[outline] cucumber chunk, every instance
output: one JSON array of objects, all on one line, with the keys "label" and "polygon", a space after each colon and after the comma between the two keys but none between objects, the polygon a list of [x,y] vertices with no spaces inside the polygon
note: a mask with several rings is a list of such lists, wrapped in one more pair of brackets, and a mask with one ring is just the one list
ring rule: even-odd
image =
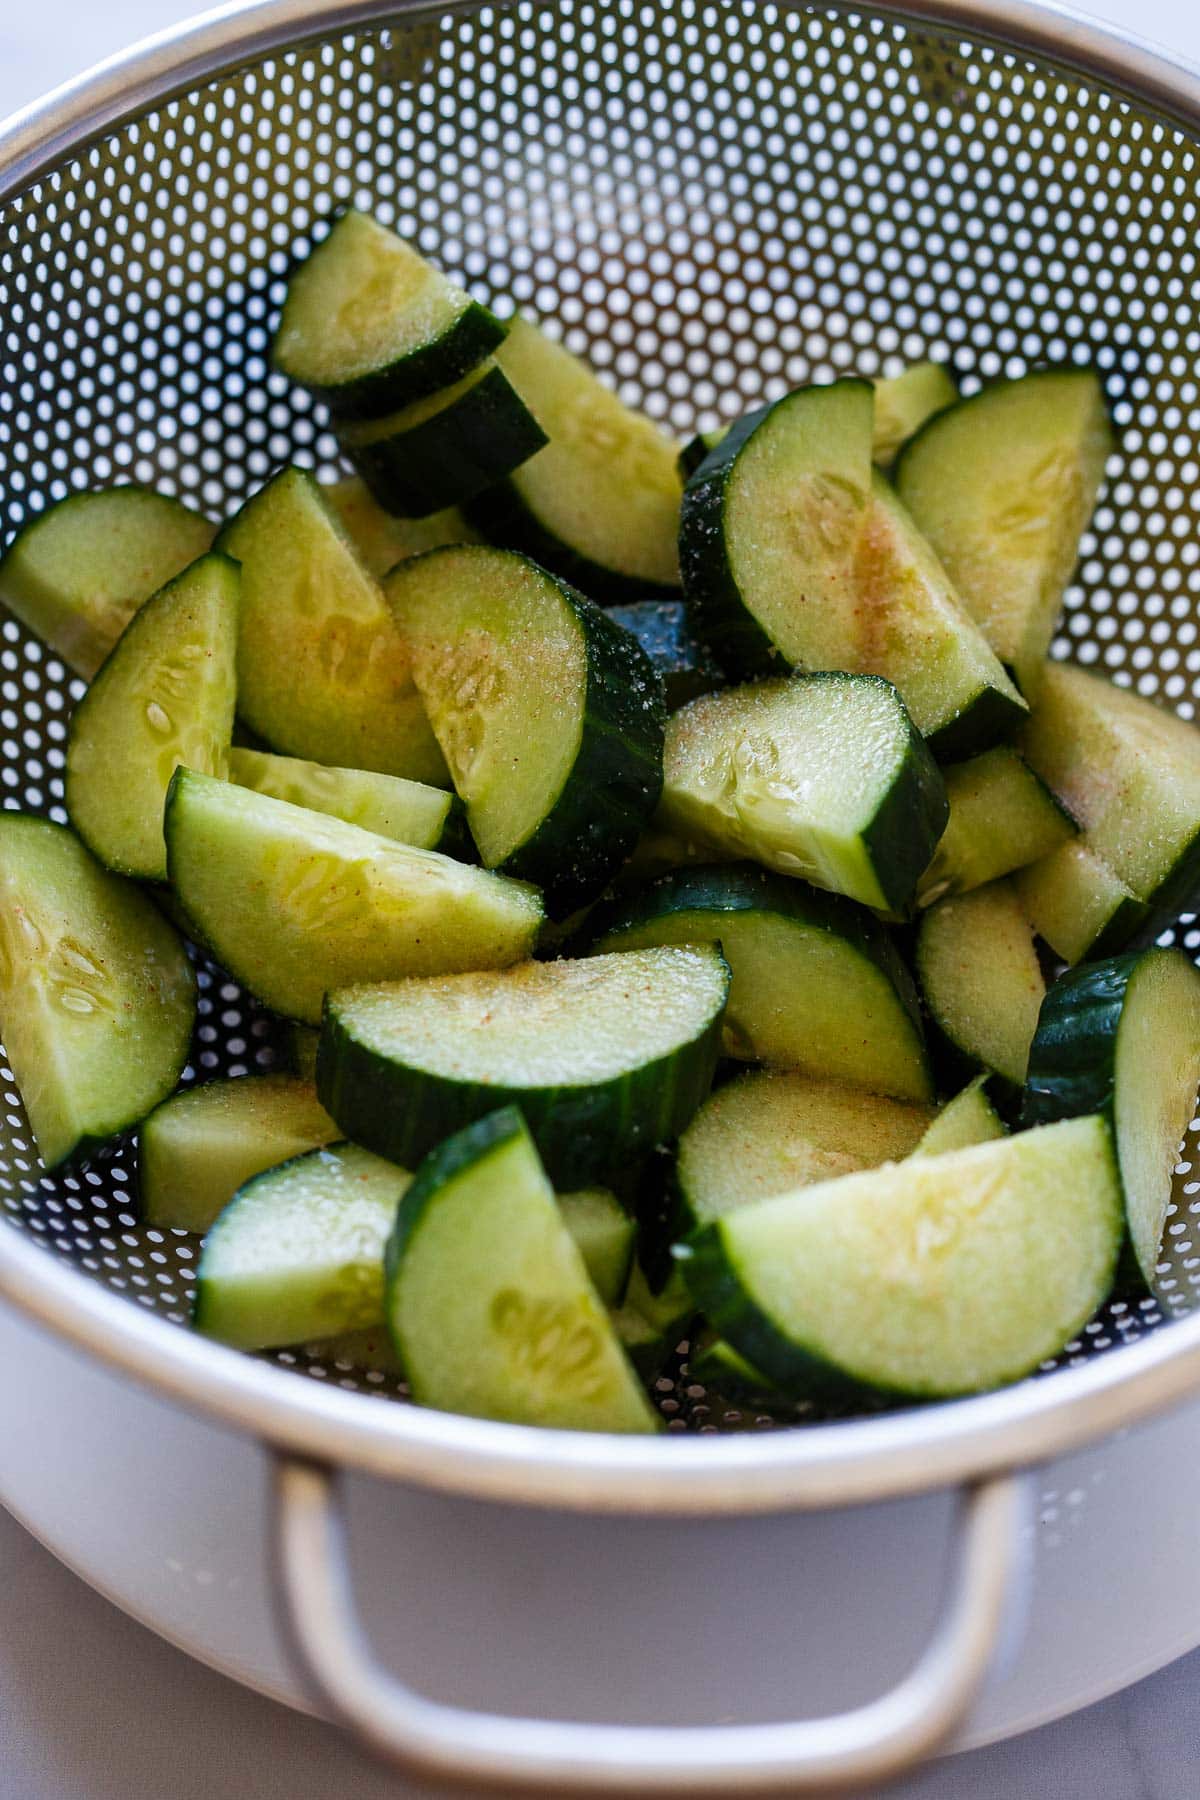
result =
[{"label": "cucumber chunk", "polygon": [[84,1158],[107,1138],[136,1124],[174,1088],[187,1057],[195,1010],[195,979],[180,940],[151,900],[135,887],[104,869],[72,832],[45,820],[10,811],[0,813],[0,1033],[45,1168]]},{"label": "cucumber chunk", "polygon": [[335,1140],[340,1134],[317,1100],[314,1084],[285,1075],[269,1074],[208,1082],[170,1096],[143,1121],[139,1134],[139,1186],[142,1214],[147,1224],[204,1233],[249,1178],[290,1158]]},{"label": "cucumber chunk", "polygon": [[670,717],[667,724],[660,823],[684,838],[695,836],[770,867],[884,910],[906,908],[947,822],[948,810],[942,778],[892,686],[873,676],[816,673],[754,684],[699,698]]},{"label": "cucumber chunk", "polygon": [[500,966],[530,955],[541,920],[540,901],[529,887],[267,796],[182,769],[177,771],[168,794],[165,822],[170,880],[200,939],[238,980],[273,1010],[308,1023],[318,1023],[325,991],[356,981]]},{"label": "cucumber chunk", "polygon": [[453,795],[439,788],[369,771],[328,767],[317,763],[236,747],[229,755],[229,777],[238,785],[359,826],[378,835],[426,849],[440,849],[453,854],[464,846],[466,835],[460,823],[460,809]]},{"label": "cucumber chunk", "polygon": [[212,523],[177,500],[134,485],[69,495],[29,520],[0,557],[0,602],[86,680],[94,675],[138,607],[209,548],[216,530]]},{"label": "cucumber chunk", "polygon": [[66,757],[66,804],[76,830],[100,860],[117,872],[155,881],[166,880],[166,852],[162,825],[165,794],[175,768],[183,763],[211,775],[224,775],[234,721],[239,580],[238,566],[222,555],[206,554],[155,595],[134,615],[71,718]]},{"label": "cucumber chunk", "polygon": [[724,685],[724,678],[708,651],[693,634],[686,605],[679,600],[644,600],[608,607],[608,616],[634,636],[662,680],[667,709],[672,711],[690,700]]},{"label": "cucumber chunk", "polygon": [[519,1105],[556,1185],[569,1190],[627,1172],[631,1159],[682,1130],[710,1088],[729,980],[727,965],[714,948],[658,948],[569,961],[529,963],[507,971],[355,987],[329,994],[318,1055],[317,1080],[321,1100],[349,1137],[397,1160],[412,1163],[450,1133],[504,1104]]},{"label": "cucumber chunk", "polygon": [[630,1366],[563,1218],[523,1120],[515,1108],[505,1108],[474,1122],[427,1157],[402,1200],[387,1249],[386,1316],[416,1401],[443,1410],[528,1424],[616,1432],[649,1432],[658,1422]]},{"label": "cucumber chunk", "polygon": [[588,1276],[602,1302],[610,1308],[619,1304],[626,1289],[635,1249],[636,1223],[610,1190],[599,1188],[582,1190],[559,1196],[559,1205],[563,1220],[581,1254]]},{"label": "cucumber chunk", "polygon": [[918,904],[924,906],[946,896],[966,892],[1042,858],[1075,838],[1076,826],[1049,789],[1010,746],[997,746],[963,763],[942,768],[950,809],[948,826],[918,887]]},{"label": "cucumber chunk", "polygon": [[419,519],[396,517],[379,506],[361,478],[350,477],[323,488],[327,501],[335,512],[365,568],[379,581],[402,559],[448,544],[478,542],[478,535],[455,506]]},{"label": "cucumber chunk", "polygon": [[875,379],[874,384],[874,416],[872,450],[873,460],[884,472],[891,468],[902,445],[931,417],[959,399],[958,387],[947,369],[933,361],[910,365],[895,377]]},{"label": "cucumber chunk", "polygon": [[1181,1141],[1193,1116],[1200,1069],[1200,972],[1181,950],[1151,948],[1083,966],[1062,976],[1045,997],[1030,1054],[1025,1116],[1033,1124],[1095,1111],[1111,1121],[1127,1222],[1140,1285],[1153,1288]]},{"label": "cucumber chunk", "polygon": [[317,1046],[322,1035],[310,1025],[301,1025],[292,1020],[287,1027],[287,1050],[288,1066],[294,1075],[298,1075],[302,1081],[317,1081]]},{"label": "cucumber chunk", "polygon": [[932,1091],[916,1000],[910,979],[883,927],[868,913],[848,902],[748,864],[680,871],[608,911],[594,946],[601,951],[638,949],[655,944],[719,943],[731,971],[731,987],[722,1030],[722,1053],[739,1060],[764,1062],[906,1098],[927,1099]]},{"label": "cucumber chunk", "polygon": [[924,914],[917,937],[916,969],[928,1011],[943,1040],[950,1068],[982,1067],[996,1072],[1017,1088],[1024,1082],[1028,1055],[1045,989],[1031,927],[1010,883],[1001,880],[938,903]]},{"label": "cucumber chunk", "polygon": [[1144,934],[1151,911],[1080,838],[1067,843],[1014,876],[1017,895],[1037,934],[1070,966],[1086,957],[1100,958],[1120,949],[1137,936]]},{"label": "cucumber chunk", "polygon": [[524,556],[494,548],[445,548],[402,564],[387,581],[387,596],[410,650],[416,680],[484,864],[543,887],[551,916],[563,918],[601,892],[631,850],[661,791],[663,709],[660,684],[643,650],[598,608]]},{"label": "cucumber chunk", "polygon": [[992,1078],[985,1073],[978,1076],[942,1107],[924,1133],[912,1155],[933,1156],[987,1142],[1006,1135],[1007,1129],[988,1095],[988,1086]]},{"label": "cucumber chunk", "polygon": [[293,467],[275,476],[222,530],[218,546],[243,565],[238,657],[239,709],[244,720],[273,750],[338,766],[366,769],[433,783],[445,780],[445,767],[412,678],[410,658],[379,587],[367,571],[315,480]]},{"label": "cucumber chunk", "polygon": [[452,384],[483,360],[504,338],[504,325],[431,265],[408,244],[364,213],[348,210],[291,277],[272,351],[274,366],[324,401],[342,418],[376,417]]},{"label": "cucumber chunk", "polygon": [[250,1179],[223,1211],[206,1238],[198,1266],[192,1323],[199,1332],[240,1349],[258,1349],[302,1343],[376,1325],[383,1314],[384,1251],[411,1176],[354,1145],[340,1143],[295,1158]]},{"label": "cucumber chunk", "polygon": [[940,558],[966,606],[1030,700],[1036,695],[1066,586],[1074,570],[1081,535],[1091,516],[1114,440],[1096,373],[1086,369],[1040,371],[995,385],[936,414],[904,448],[895,469],[899,496]]},{"label": "cucumber chunk", "polygon": [[1121,1233],[1120,1197],[1111,1135],[1104,1119],[1089,1116],[934,1157],[916,1157],[769,1199],[725,1215],[688,1241],[684,1271],[697,1301],[712,1325],[750,1364],[786,1392],[799,1395],[850,1389],[932,1399],[992,1388],[1030,1373],[1074,1336],[1111,1290]]}]

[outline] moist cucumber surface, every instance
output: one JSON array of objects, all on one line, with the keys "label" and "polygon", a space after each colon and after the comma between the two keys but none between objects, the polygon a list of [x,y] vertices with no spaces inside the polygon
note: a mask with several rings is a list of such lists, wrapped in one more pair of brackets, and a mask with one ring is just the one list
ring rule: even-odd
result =
[{"label": "moist cucumber surface", "polygon": [[422,848],[442,849],[451,854],[467,845],[455,796],[441,788],[369,771],[334,768],[308,761],[235,747],[229,753],[229,779],[238,785],[340,819],[380,835]]},{"label": "moist cucumber surface", "polygon": [[583,1189],[559,1196],[560,1214],[581,1255],[589,1278],[604,1305],[611,1308],[619,1305],[625,1292],[635,1249],[636,1223],[609,1189]]},{"label": "moist cucumber surface", "polygon": [[447,544],[477,542],[478,535],[455,506],[419,519],[400,517],[390,514],[375,501],[366,485],[356,475],[323,487],[324,494],[352,542],[361,561],[375,579],[380,581],[400,560]]},{"label": "moist cucumber surface", "polygon": [[1011,884],[1002,880],[939,902],[924,914],[916,941],[916,971],[929,1014],[943,1041],[951,1068],[979,1066],[996,1072],[1017,1088],[1024,1082],[1029,1050],[1046,990],[1031,927]]},{"label": "moist cucumber surface", "polygon": [[1075,839],[1076,826],[1049,790],[1011,746],[997,746],[965,762],[942,768],[950,808],[948,824],[918,888],[918,903],[926,905],[948,895],[965,892],[1041,859]]},{"label": "moist cucumber surface", "polygon": [[931,1156],[968,1147],[1004,1136],[1008,1130],[987,1093],[991,1077],[985,1073],[976,1077],[942,1107],[925,1131],[912,1155]]},{"label": "moist cucumber surface", "polygon": [[1151,911],[1082,839],[1074,839],[1016,874],[1014,883],[1019,899],[1037,934],[1070,966],[1086,957],[1101,957],[1123,948],[1133,938],[1144,934]]},{"label": "moist cucumber surface", "polygon": [[950,372],[938,363],[924,362],[910,366],[893,377],[876,379],[873,384],[874,391],[873,460],[881,469],[890,470],[902,445],[932,416],[959,399],[958,388]]}]

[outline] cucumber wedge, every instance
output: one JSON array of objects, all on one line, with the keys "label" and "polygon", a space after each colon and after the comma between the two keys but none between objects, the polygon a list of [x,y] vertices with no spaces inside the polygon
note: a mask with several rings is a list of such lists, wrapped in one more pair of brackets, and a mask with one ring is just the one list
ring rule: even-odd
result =
[{"label": "cucumber wedge", "polygon": [[122,486],[71,495],[32,518],[11,542],[0,561],[0,602],[83,677],[90,680],[139,606],[210,547],[216,529],[211,522],[171,497],[135,486]]},{"label": "cucumber wedge", "polygon": [[522,555],[483,547],[444,548],[400,565],[386,583],[387,597],[411,653],[414,675],[485,865],[542,886],[551,917],[564,918],[601,892],[632,849],[661,791],[663,705],[659,681],[638,643],[584,597]]},{"label": "cucumber wedge", "polygon": [[457,800],[445,790],[400,778],[363,770],[334,768],[309,761],[234,747],[229,754],[229,778],[236,784],[351,823],[380,836],[417,846],[453,854],[464,850],[468,842]]},{"label": "cucumber wedge", "polygon": [[187,1058],[195,1010],[195,979],[180,940],[150,899],[135,887],[104,869],[72,832],[45,820],[10,811],[0,813],[0,1033],[45,1168],[84,1158],[107,1138],[136,1124],[174,1088]]},{"label": "cucumber wedge", "polygon": [[290,1071],[304,1081],[315,1082],[316,1061],[319,1038],[319,1033],[315,1028],[291,1021],[286,1028],[286,1054]]},{"label": "cucumber wedge", "polygon": [[384,1250],[410,1175],[355,1146],[341,1143],[300,1156],[249,1180],[220,1215],[206,1239],[198,1267],[192,1323],[199,1332],[235,1347],[250,1350],[302,1343],[376,1325],[383,1314]]},{"label": "cucumber wedge", "polygon": [[891,468],[901,447],[930,417],[958,401],[959,392],[952,375],[941,365],[929,361],[909,366],[896,376],[874,380],[874,418],[872,448],[873,461],[885,472]]},{"label": "cucumber wedge", "polygon": [[1146,933],[1150,910],[1081,839],[1075,839],[1015,875],[1014,882],[1019,899],[1037,933],[1068,966],[1084,959],[1105,957]]},{"label": "cucumber wedge", "polygon": [[636,1224],[610,1190],[601,1188],[577,1191],[559,1196],[559,1206],[563,1221],[580,1252],[589,1278],[605,1306],[612,1307],[619,1305],[626,1288],[635,1250]]},{"label": "cucumber wedge", "polygon": [[264,795],[181,769],[170,784],[165,819],[170,881],[201,942],[253,993],[276,1012],[308,1023],[319,1022],[324,993],[353,981],[501,966],[530,955],[541,920],[541,906],[534,889]]},{"label": "cucumber wedge", "polygon": [[912,1155],[933,1156],[987,1142],[1006,1135],[1007,1129],[987,1093],[992,1077],[982,1073],[944,1105],[924,1133]]},{"label": "cucumber wedge", "polygon": [[909,1099],[930,1099],[932,1089],[915,994],[909,977],[883,926],[870,914],[848,902],[747,864],[679,871],[611,909],[599,927],[594,946],[601,951],[639,949],[656,944],[718,943],[731,969],[731,987],[722,1030],[722,1053],[739,1060],[767,1063]]},{"label": "cucumber wedge", "polygon": [[1100,381],[1090,369],[1046,370],[996,384],[938,413],[905,445],[895,469],[899,496],[941,560],[964,603],[1030,700],[1037,692],[1064,593],[1076,563],[1080,538],[1091,516],[1114,442]]},{"label": "cucumber wedge", "polygon": [[1030,1054],[1025,1117],[1034,1124],[1087,1113],[1101,1113],[1112,1125],[1128,1230],[1141,1285],[1153,1288],[1181,1141],[1193,1116],[1200,1073],[1200,972],[1181,950],[1152,948],[1080,967],[1062,976],[1045,997]]},{"label": "cucumber wedge", "polygon": [[698,837],[728,851],[883,910],[904,911],[947,823],[948,810],[942,778],[893,687],[873,676],[816,673],[754,684],[701,697],[669,718],[664,749],[664,787],[658,822],[683,838]]},{"label": "cucumber wedge", "polygon": [[351,540],[362,563],[376,580],[381,580],[401,559],[449,544],[479,542],[478,535],[454,506],[420,519],[395,517],[379,506],[362,480],[350,477],[323,488],[327,500]]},{"label": "cucumber wedge", "polygon": [[238,566],[223,555],[209,554],[198,560],[153,597],[134,615],[71,718],[66,757],[66,803],[73,825],[98,858],[117,872],[159,882],[166,879],[166,852],[162,823],[165,794],[175,768],[182,763],[211,775],[224,775],[234,721],[239,583]]},{"label": "cucumber wedge", "polygon": [[972,1393],[1019,1379],[1064,1347],[1111,1290],[1122,1230],[1120,1194],[1110,1131],[1101,1117],[1072,1120],[936,1157],[915,1158],[782,1195],[729,1213],[688,1240],[683,1272],[712,1327],[782,1391],[799,1395],[857,1389],[927,1399]]},{"label": "cucumber wedge", "polygon": [[422,1164],[401,1203],[387,1250],[386,1317],[416,1401],[448,1411],[535,1425],[625,1433],[654,1431],[658,1421],[626,1358],[563,1218],[522,1118],[512,1107],[478,1120],[442,1145]]},{"label": "cucumber wedge", "polygon": [[996,1072],[1015,1088],[1024,1083],[1028,1054],[1046,989],[1029,923],[1010,883],[999,881],[939,902],[924,914],[917,937],[916,966],[919,982],[949,1070],[967,1071],[979,1067]]},{"label": "cucumber wedge", "polygon": [[144,1120],[139,1131],[139,1187],[142,1216],[147,1224],[205,1233],[237,1192],[252,1177],[288,1159],[335,1140],[340,1134],[318,1102],[313,1084],[285,1075],[270,1074],[209,1082],[172,1095]]},{"label": "cucumber wedge", "polygon": [[918,904],[924,906],[946,896],[966,892],[1042,858],[1075,839],[1076,826],[1049,789],[1010,746],[997,746],[967,761],[942,769],[950,810],[948,826],[918,887]]},{"label": "cucumber wedge", "polygon": [[655,948],[572,961],[527,964],[508,971],[348,988],[328,997],[318,1056],[317,1083],[321,1100],[348,1136],[396,1160],[412,1163],[452,1132],[503,1104],[519,1105],[554,1182],[568,1190],[626,1173],[634,1157],[681,1132],[710,1088],[730,974],[716,949]]},{"label": "cucumber wedge", "polygon": [[222,530],[218,547],[242,564],[242,594],[238,652],[239,710],[244,720],[273,750],[338,766],[366,769],[433,783],[445,780],[445,768],[412,678],[409,655],[379,587],[367,571],[315,480],[293,467],[274,477]]},{"label": "cucumber wedge", "polygon": [[348,210],[291,277],[272,351],[273,366],[305,387],[343,418],[377,417],[454,383],[480,362],[504,339],[504,326],[487,310],[445,277],[405,242],[366,214]]},{"label": "cucumber wedge", "polygon": [[662,680],[667,709],[672,711],[690,700],[724,685],[724,678],[709,653],[693,634],[686,605],[680,600],[645,600],[608,607],[608,616],[634,636]]}]

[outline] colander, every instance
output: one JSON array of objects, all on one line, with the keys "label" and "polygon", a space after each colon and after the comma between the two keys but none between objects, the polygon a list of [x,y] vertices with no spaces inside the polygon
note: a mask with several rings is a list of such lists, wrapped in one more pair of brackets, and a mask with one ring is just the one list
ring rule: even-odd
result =
[{"label": "colander", "polygon": [[[76,488],[135,478],[222,516],[288,459],[334,475],[337,450],[319,408],[267,369],[266,349],[288,269],[339,204],[369,207],[486,301],[529,309],[665,427],[684,435],[813,379],[889,372],[918,357],[951,362],[964,388],[1047,361],[1090,362],[1101,370],[1122,438],[1054,648],[1192,716],[1200,689],[1200,422],[1196,258],[1200,76],[1061,12],[998,0],[937,0],[855,9],[760,0],[512,0],[492,5],[272,0],[215,13],[115,60],[12,121],[0,140],[0,528],[7,539],[30,512]],[[0,1062],[0,1295],[84,1350],[273,1447],[279,1587],[297,1658],[323,1706],[396,1761],[446,1776],[548,1791],[796,1791],[884,1779],[932,1748],[965,1712],[987,1670],[1017,1558],[1022,1470],[1170,1405],[1200,1387],[1200,1256],[1193,1255],[1191,1163],[1180,1164],[1157,1301],[1109,1305],[1036,1379],[976,1400],[848,1418],[723,1413],[688,1376],[685,1346],[658,1391],[668,1430],[655,1442],[550,1432],[419,1411],[392,1380],[297,1352],[250,1359],[193,1337],[185,1328],[196,1241],[137,1223],[127,1147],[113,1149],[83,1173],[42,1175],[17,1091]],[[518,1505],[706,1516],[837,1506],[957,1484],[964,1490],[951,1586],[932,1643],[899,1687],[864,1708],[821,1721],[697,1728],[600,1726],[470,1714],[423,1699],[376,1666],[354,1620],[335,1471],[340,1466]],[[13,619],[0,624],[0,770],[4,805],[62,815],[63,736],[80,684]],[[200,1019],[188,1079],[268,1067],[280,1054],[273,1023],[218,969],[201,965]],[[1200,946],[1187,918],[1165,939]]]}]

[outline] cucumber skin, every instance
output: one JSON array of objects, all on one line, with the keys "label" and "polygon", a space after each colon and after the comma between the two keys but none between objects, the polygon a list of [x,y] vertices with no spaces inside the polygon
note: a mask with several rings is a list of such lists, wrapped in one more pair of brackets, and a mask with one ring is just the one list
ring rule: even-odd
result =
[{"label": "cucumber skin", "polygon": [[468,521],[493,545],[520,551],[600,605],[643,600],[680,600],[680,588],[625,574],[590,560],[547,528],[527,504],[509,477],[505,479],[465,503],[462,509]]},{"label": "cucumber skin", "polygon": [[952,763],[968,759],[1011,738],[1021,721],[1028,716],[1003,694],[989,687],[981,692],[966,708],[929,735],[925,741],[938,762]]},{"label": "cucumber skin", "polygon": [[892,910],[903,914],[913,902],[919,882],[949,821],[949,802],[942,775],[926,741],[919,735],[893,683],[879,676],[858,676],[857,680],[874,680],[891,690],[907,724],[908,746],[892,784],[862,836],[886,902]]},{"label": "cucumber skin", "polygon": [[386,1244],[384,1258],[385,1322],[398,1355],[404,1355],[392,1329],[391,1291],[406,1250],[429,1205],[448,1182],[504,1144],[525,1134],[526,1126],[516,1107],[501,1105],[433,1147],[417,1169],[398,1206],[396,1222]]},{"label": "cucumber skin", "polygon": [[[329,384],[301,383],[314,398],[327,405],[337,420],[362,421],[383,417],[460,380],[496,349],[507,335],[507,327],[479,302],[472,301],[440,338],[408,353],[390,364],[344,382]],[[272,347],[271,366],[278,369]],[[290,379],[297,379],[284,370],[278,370]]]}]

